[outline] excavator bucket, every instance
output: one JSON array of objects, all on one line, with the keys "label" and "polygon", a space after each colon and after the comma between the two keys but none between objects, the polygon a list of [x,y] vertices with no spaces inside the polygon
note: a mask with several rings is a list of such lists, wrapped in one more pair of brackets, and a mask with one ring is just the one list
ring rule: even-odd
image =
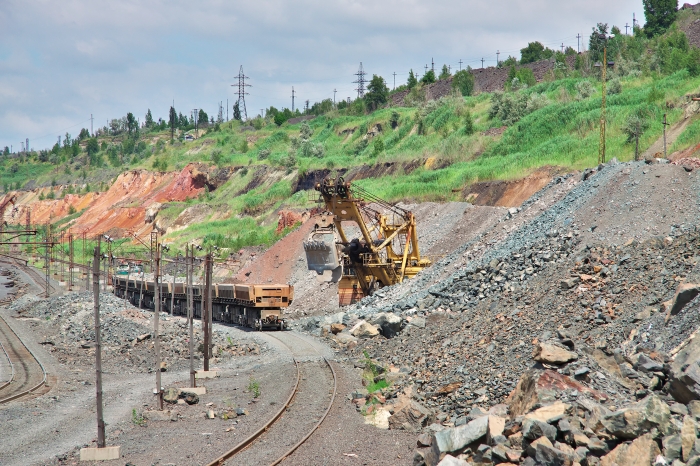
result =
[{"label": "excavator bucket", "polygon": [[314,271],[318,274],[317,279],[322,282],[336,282],[342,277],[342,270],[336,246],[336,239],[333,231],[314,231],[310,236],[308,241],[303,242],[304,249],[306,254],[308,269]]}]

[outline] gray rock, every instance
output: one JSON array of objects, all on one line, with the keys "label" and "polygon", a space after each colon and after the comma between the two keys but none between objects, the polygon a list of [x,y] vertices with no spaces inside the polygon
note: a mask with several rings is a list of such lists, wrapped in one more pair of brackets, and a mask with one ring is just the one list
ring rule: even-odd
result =
[{"label": "gray rock", "polygon": [[544,444],[538,444],[536,450],[535,459],[538,464],[544,466],[570,466],[573,462],[573,455],[570,454]]},{"label": "gray rock", "polygon": [[686,404],[693,400],[700,400],[700,364],[700,338],[694,338],[677,354],[671,364],[671,368],[669,376],[669,392],[676,401]]},{"label": "gray rock", "polygon": [[434,421],[434,417],[432,411],[414,400],[411,400],[408,404],[390,416],[388,421],[390,429],[417,432]]},{"label": "gray rock", "polygon": [[199,403],[199,397],[197,394],[189,392],[181,392],[180,394],[180,398],[184,399],[185,402],[189,405],[193,405]]},{"label": "gray rock", "polygon": [[667,319],[678,314],[684,307],[687,304],[695,298],[700,292],[700,284],[695,284],[687,283],[679,286],[677,291],[672,299],[671,305],[668,310]]},{"label": "gray rock", "polygon": [[371,324],[379,328],[382,335],[390,339],[401,331],[401,327],[402,321],[400,317],[393,313],[388,313],[381,313],[377,315],[374,319],[370,321]]},{"label": "gray rock", "polygon": [[621,438],[626,439],[634,439],[656,427],[661,433],[667,433],[669,429],[671,413],[669,407],[657,395],[651,395],[627,408],[619,410],[603,418],[601,422],[608,432]]},{"label": "gray rock", "polygon": [[424,317],[418,316],[414,316],[409,323],[410,326],[413,326],[419,328],[425,328],[426,324],[426,320]]},{"label": "gray rock", "polygon": [[680,434],[673,435],[664,437],[662,441],[664,457],[668,460],[671,461],[675,459],[679,459],[681,455],[682,444]]},{"label": "gray rock", "polygon": [[179,399],[179,389],[175,388],[169,388],[167,389],[166,389],[163,395],[163,400],[168,403],[172,404],[176,404],[178,399]]},{"label": "gray rock", "polygon": [[555,440],[557,434],[557,430],[554,426],[538,420],[529,419],[525,419],[522,424],[523,437],[527,440],[533,441],[543,436],[548,438],[551,442]]},{"label": "gray rock", "polygon": [[488,416],[483,416],[472,421],[462,426],[446,429],[435,434],[433,444],[437,449],[441,453],[453,452],[461,449],[485,436],[488,430]]}]

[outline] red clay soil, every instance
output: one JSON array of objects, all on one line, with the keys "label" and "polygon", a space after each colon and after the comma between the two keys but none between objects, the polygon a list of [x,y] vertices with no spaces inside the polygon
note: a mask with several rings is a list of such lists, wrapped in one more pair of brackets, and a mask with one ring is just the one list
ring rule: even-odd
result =
[{"label": "red clay soil", "polygon": [[18,192],[17,208],[13,216],[10,208],[6,214],[6,220],[12,223],[24,223],[26,208],[31,208],[32,223],[55,222],[68,215],[68,211],[71,206],[77,211],[88,209],[72,223],[71,229],[80,233],[106,233],[118,237],[126,235],[128,231],[150,230],[150,226],[145,224],[145,211],[152,203],[159,202],[182,201],[199,195],[204,189],[201,173],[192,173],[197,170],[194,165],[188,165],[181,172],[157,173],[141,170],[136,170],[122,173],[106,192],[81,195],[66,195],[63,199],[38,201],[39,195],[55,188],[42,188],[29,192]]},{"label": "red clay soil", "polygon": [[485,206],[506,207],[518,207],[535,193],[544,187],[558,172],[556,168],[552,167],[545,167],[538,170],[526,177],[518,180],[481,182],[473,184],[463,190],[464,199],[475,205]]},{"label": "red clay soil", "polygon": [[[86,208],[101,195],[98,193],[89,193],[80,195],[74,194],[65,195],[62,199],[50,200],[38,200],[40,189],[35,192],[19,192],[16,205],[17,209],[12,211],[8,209],[5,220],[13,224],[24,224],[26,221],[26,215],[27,209],[31,209],[31,224],[43,224],[57,221],[68,215],[71,206],[78,212]],[[44,188],[44,195],[49,192],[52,188]]]},{"label": "red clay soil", "polygon": [[183,201],[189,198],[196,197],[205,190],[204,181],[200,175],[201,173],[193,164],[189,164],[162,190],[155,193],[154,201],[159,202]]},{"label": "red clay soil", "polygon": [[232,280],[237,283],[287,283],[293,272],[293,268],[299,257],[304,257],[303,244],[313,228],[314,222],[306,222],[276,243],[266,251],[251,264],[241,269]]}]

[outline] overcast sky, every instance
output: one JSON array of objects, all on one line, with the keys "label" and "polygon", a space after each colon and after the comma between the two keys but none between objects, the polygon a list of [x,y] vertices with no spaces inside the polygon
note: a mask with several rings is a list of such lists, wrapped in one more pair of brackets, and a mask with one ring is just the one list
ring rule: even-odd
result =
[{"label": "overcast sky", "polygon": [[66,131],[75,136],[82,127],[90,128],[90,114],[94,114],[94,128],[104,126],[107,120],[132,112],[142,120],[149,107],[155,119],[165,117],[174,98],[176,111],[188,114],[195,107],[215,116],[220,100],[231,107],[236,98],[235,78],[241,65],[251,85],[246,101],[249,118],[272,105],[278,108],[291,107],[292,85],[298,106],[332,97],[335,88],[337,100],[355,95],[354,75],[361,61],[368,76],[379,74],[393,87],[395,71],[397,85],[405,82],[410,67],[421,74],[434,58],[436,69],[447,63],[455,70],[468,65],[473,68],[495,65],[497,49],[503,60],[536,39],[551,48],[577,45],[577,34],[584,35],[583,44],[598,21],[620,26],[632,23],[633,12],[643,25],[642,0],[401,0],[264,0],[242,1],[206,0],[193,1],[163,0],[0,0],[0,147],[12,145],[16,152],[26,137],[34,150],[49,147]]}]

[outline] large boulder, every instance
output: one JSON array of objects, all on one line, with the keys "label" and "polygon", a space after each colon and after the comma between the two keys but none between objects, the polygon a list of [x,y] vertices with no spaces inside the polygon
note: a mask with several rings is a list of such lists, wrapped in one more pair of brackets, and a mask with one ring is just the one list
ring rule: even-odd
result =
[{"label": "large boulder", "polygon": [[538,465],[547,466],[571,466],[574,461],[574,455],[563,451],[551,446],[551,447],[541,443],[536,448],[535,459]]},{"label": "large boulder", "polygon": [[468,445],[480,439],[486,435],[488,430],[488,416],[482,416],[464,425],[452,428],[448,428],[436,433],[433,440],[433,445],[439,453],[447,453],[461,450]]},{"label": "large boulder", "polygon": [[672,316],[676,315],[691,301],[700,293],[700,284],[693,284],[687,283],[679,285],[679,286],[673,298],[672,298],[667,310],[666,320],[668,321]]},{"label": "large boulder", "polygon": [[366,321],[362,321],[355,326],[350,333],[354,337],[362,339],[372,338],[379,335],[379,329]]},{"label": "large boulder", "polygon": [[432,411],[414,400],[411,400],[400,409],[395,411],[388,421],[390,429],[397,429],[418,432],[424,427],[432,423],[434,418]]},{"label": "large boulder", "polygon": [[555,440],[557,433],[557,428],[545,422],[539,420],[526,418],[522,424],[522,429],[523,437],[527,440],[533,441],[541,437],[546,437],[551,441]]},{"label": "large boulder", "polygon": [[568,350],[568,349],[549,343],[538,343],[535,347],[533,354],[533,358],[537,361],[549,364],[565,364],[571,361],[578,359],[578,355],[574,352]]},{"label": "large boulder", "polygon": [[555,371],[531,369],[525,372],[521,377],[516,387],[509,396],[507,401],[510,415],[514,417],[527,414],[536,406],[544,406],[552,404],[558,401],[558,394],[568,390],[577,392],[582,395],[579,399],[587,399],[598,401],[608,399],[605,394],[591,389],[571,378]]},{"label": "large boulder", "polygon": [[624,443],[619,445],[612,451],[603,457],[600,462],[601,466],[648,466],[654,464],[657,457],[661,453],[657,444],[650,433],[646,433],[629,444]]},{"label": "large boulder", "polygon": [[690,340],[676,356],[671,364],[669,393],[679,402],[686,404],[693,400],[700,400],[700,338],[696,337]]},{"label": "large boulder", "polygon": [[663,434],[669,433],[671,414],[670,409],[667,404],[655,395],[651,395],[632,406],[617,411],[607,416],[601,421],[608,432],[620,438],[627,439],[634,439],[656,427]]},{"label": "large boulder", "polygon": [[370,321],[371,324],[379,328],[382,335],[388,338],[391,338],[400,332],[402,327],[402,321],[400,317],[395,314],[389,312],[387,313],[381,313],[376,315],[375,318]]},{"label": "large boulder", "polygon": [[175,404],[176,404],[179,398],[180,390],[176,388],[169,388],[164,391],[163,398],[163,399],[166,403]]}]

